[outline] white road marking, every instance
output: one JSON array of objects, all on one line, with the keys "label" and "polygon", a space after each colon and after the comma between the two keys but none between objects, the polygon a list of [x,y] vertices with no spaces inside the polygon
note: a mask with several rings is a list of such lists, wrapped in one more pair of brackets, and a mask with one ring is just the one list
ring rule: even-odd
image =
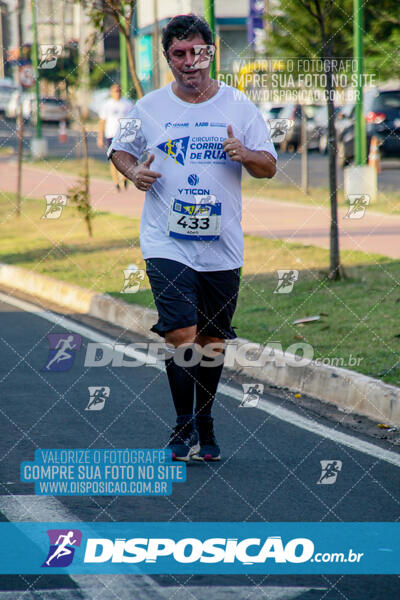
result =
[{"label": "white road marking", "polygon": [[[268,413],[272,416],[311,433],[326,438],[355,450],[391,464],[400,467],[400,454],[385,449],[348,434],[337,431],[314,420],[309,419],[267,400],[260,400],[256,408]],[[29,302],[12,297],[0,292],[0,300],[27,312],[32,313],[72,332],[77,333],[88,339],[100,343],[114,343],[113,339],[94,330],[78,323],[68,318],[43,309]],[[224,384],[220,384],[217,391],[229,398],[241,402],[243,398],[243,393],[234,387]],[[127,348],[125,354],[134,359],[143,361],[145,354],[131,348]],[[160,370],[165,370],[163,362],[150,365]]]}]

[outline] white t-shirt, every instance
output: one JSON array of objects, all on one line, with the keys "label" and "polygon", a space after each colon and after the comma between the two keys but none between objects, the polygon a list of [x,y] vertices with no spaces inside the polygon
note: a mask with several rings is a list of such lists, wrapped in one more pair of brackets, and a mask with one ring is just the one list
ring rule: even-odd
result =
[{"label": "white t-shirt", "polygon": [[100,111],[100,119],[105,120],[105,133],[104,131],[105,138],[113,138],[117,131],[119,124],[119,119],[127,116],[127,113],[134,107],[134,103],[130,100],[126,98],[121,98],[117,100],[109,97],[104,103]]},{"label": "white t-shirt", "polygon": [[[155,157],[150,168],[162,174],[147,193],[141,219],[140,244],[144,259],[162,257],[178,261],[198,271],[214,271],[234,269],[243,265],[243,235],[241,227],[242,202],[241,197],[241,182],[242,164],[231,160],[222,149],[222,142],[228,137],[227,126],[232,125],[234,134],[248,149],[266,151],[276,158],[276,153],[266,123],[255,105],[239,90],[223,84],[211,99],[197,104],[186,102],[176,97],[170,84],[140,99],[127,116],[133,123],[130,137],[119,129],[110,146],[109,153],[112,149],[125,151],[140,159],[144,152],[154,153]],[[214,199],[218,206],[220,229],[214,239],[183,239],[171,236],[170,223],[172,207],[179,203],[178,210],[191,209],[199,197]],[[179,216],[174,213],[175,219],[174,227],[181,227],[183,235],[194,226],[199,230],[209,222]]]}]

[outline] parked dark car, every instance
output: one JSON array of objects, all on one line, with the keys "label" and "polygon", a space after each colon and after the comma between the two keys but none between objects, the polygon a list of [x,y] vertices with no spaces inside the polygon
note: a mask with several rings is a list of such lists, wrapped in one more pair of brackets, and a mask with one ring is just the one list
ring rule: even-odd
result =
[{"label": "parked dark car", "polygon": [[[393,90],[375,90],[366,93],[364,99],[364,112],[366,123],[367,147],[369,151],[372,136],[379,138],[381,156],[400,156],[400,89]],[[343,166],[350,163],[354,157],[354,129],[355,107],[354,104],[345,106],[338,114],[337,119],[338,154],[339,165]]]},{"label": "parked dark car", "polygon": [[282,111],[284,107],[283,105],[273,105],[268,108],[264,105],[265,106],[260,106],[260,111],[262,114],[265,120],[279,118]]},{"label": "parked dark car", "polygon": [[393,155],[400,156],[400,89],[397,90],[383,91],[376,92],[365,98],[367,138],[370,140],[372,136],[378,137],[380,144],[380,149],[381,155],[388,156]]},{"label": "parked dark car", "polygon": [[[287,104],[279,114],[279,119],[290,119],[294,121],[293,127],[288,132],[284,140],[281,144],[281,150],[291,150],[296,151],[301,143],[301,104]],[[306,105],[305,109],[307,121],[313,119],[315,113],[318,108],[318,105]],[[313,138],[308,138],[309,147],[313,146]]]}]

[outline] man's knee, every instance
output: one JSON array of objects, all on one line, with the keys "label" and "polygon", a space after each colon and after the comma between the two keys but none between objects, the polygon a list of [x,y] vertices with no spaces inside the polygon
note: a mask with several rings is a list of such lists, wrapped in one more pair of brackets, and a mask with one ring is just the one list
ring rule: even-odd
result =
[{"label": "man's knee", "polygon": [[196,337],[196,343],[203,347],[203,353],[212,357],[216,353],[220,353],[224,351],[225,347],[225,340],[222,338],[215,337],[202,334],[198,334]]},{"label": "man's knee", "polygon": [[196,326],[189,326],[191,327],[182,328],[171,331],[165,334],[165,340],[168,344],[178,347],[185,344],[191,344],[195,342],[196,336]]}]

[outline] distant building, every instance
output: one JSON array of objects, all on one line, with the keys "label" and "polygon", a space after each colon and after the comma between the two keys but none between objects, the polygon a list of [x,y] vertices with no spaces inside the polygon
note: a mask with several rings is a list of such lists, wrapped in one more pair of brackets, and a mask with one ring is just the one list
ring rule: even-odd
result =
[{"label": "distant building", "polygon": [[[37,21],[38,41],[39,45],[44,44],[62,45],[66,54],[72,45],[79,45],[83,48],[87,39],[94,35],[95,30],[80,2],[73,0],[35,0]],[[21,38],[22,44],[32,45],[33,39],[31,4],[30,0],[0,0],[0,8],[3,16],[3,28],[7,34],[3,42],[5,59],[8,51],[13,57],[17,53],[18,39],[17,26],[18,28],[17,9],[19,2],[21,9]],[[118,44],[119,36],[117,28],[111,25],[105,36],[98,35],[93,49],[95,56],[93,61],[101,63],[107,60],[119,60],[119,48]]]}]

